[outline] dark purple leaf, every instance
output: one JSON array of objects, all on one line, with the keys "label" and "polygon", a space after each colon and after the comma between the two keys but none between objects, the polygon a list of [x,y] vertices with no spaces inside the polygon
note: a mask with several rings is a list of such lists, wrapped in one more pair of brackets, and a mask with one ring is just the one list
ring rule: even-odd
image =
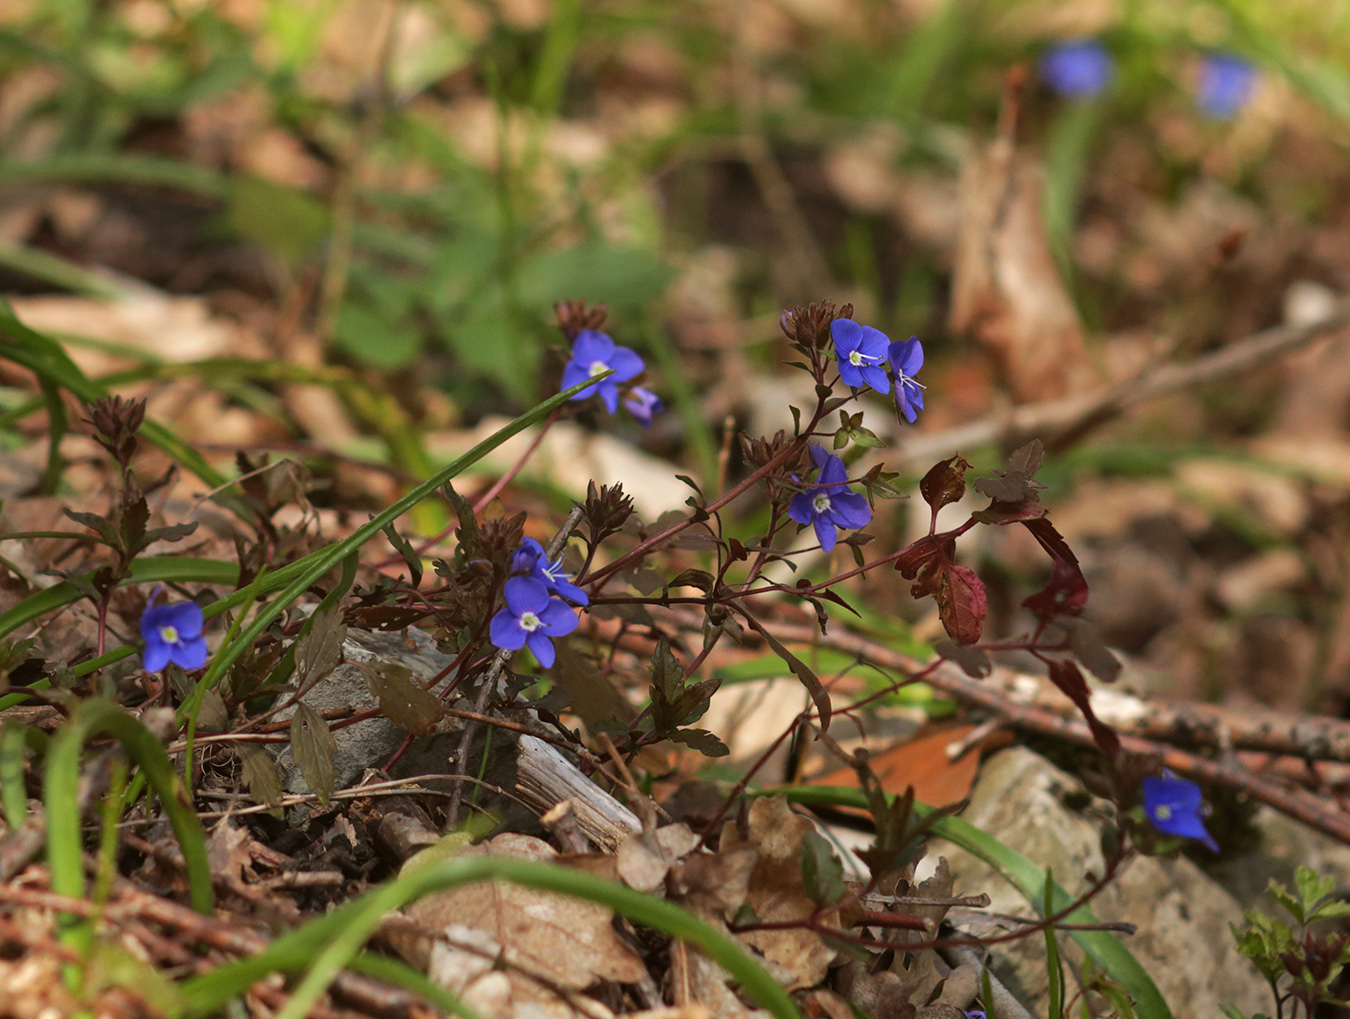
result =
[{"label": "dark purple leaf", "polygon": [[1090,704],[1089,690],[1085,679],[1075,663],[1068,661],[1051,661],[1049,679],[1070,698],[1083,715],[1089,726],[1096,744],[1108,758],[1114,758],[1120,751],[1119,739],[1111,728],[1097,718]]},{"label": "dark purple leaf", "polygon": [[962,456],[956,455],[937,464],[929,470],[920,483],[920,489],[922,496],[935,514],[943,507],[960,500],[966,492],[965,475],[970,465]]}]

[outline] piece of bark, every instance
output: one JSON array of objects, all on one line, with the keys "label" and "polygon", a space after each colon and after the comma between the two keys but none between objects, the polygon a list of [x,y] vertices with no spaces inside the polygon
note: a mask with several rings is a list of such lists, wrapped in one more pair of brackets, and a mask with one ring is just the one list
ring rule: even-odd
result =
[{"label": "piece of bark", "polygon": [[624,839],[641,829],[641,823],[635,814],[588,778],[560,752],[541,740],[527,735],[520,738],[518,748],[516,792],[542,815],[564,800],[570,801],[578,826],[589,840],[606,852],[615,852]]}]

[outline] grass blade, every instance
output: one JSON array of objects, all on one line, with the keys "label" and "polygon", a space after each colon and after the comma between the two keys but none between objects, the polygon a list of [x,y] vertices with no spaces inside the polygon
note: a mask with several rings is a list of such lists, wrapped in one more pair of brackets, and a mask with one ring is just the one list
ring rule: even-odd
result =
[{"label": "grass blade", "polygon": [[48,816],[48,858],[53,892],[78,898],[84,895],[83,851],[78,801],[80,759],[85,741],[103,732],[117,738],[161,800],[183,853],[193,909],[209,914],[213,901],[211,874],[202,830],[195,814],[182,797],[182,787],[162,746],[145,725],[109,701],[99,698],[83,701],[50,742],[44,777],[44,801]]},{"label": "grass blade", "polygon": [[276,970],[294,971],[311,965],[278,1019],[303,1019],[339,970],[350,963],[389,910],[396,909],[428,893],[483,880],[500,880],[586,899],[607,906],[631,920],[662,931],[701,949],[736,979],[749,996],[778,1019],[801,1019],[786,990],[739,944],[676,905],[583,872],[546,863],[480,856],[414,867],[394,881],[278,940],[269,950],[186,982],[182,987],[188,1016],[205,1016],[215,1012],[262,977]]}]

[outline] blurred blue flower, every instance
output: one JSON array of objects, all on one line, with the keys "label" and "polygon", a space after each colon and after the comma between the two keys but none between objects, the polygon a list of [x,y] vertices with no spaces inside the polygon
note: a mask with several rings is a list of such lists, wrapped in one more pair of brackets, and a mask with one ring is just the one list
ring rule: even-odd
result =
[{"label": "blurred blue flower", "polygon": [[1169,771],[1165,771],[1162,777],[1144,777],[1143,782],[1144,811],[1154,827],[1163,834],[1197,840],[1216,853],[1220,847],[1204,827],[1201,790],[1194,782],[1177,778]]},{"label": "blurred blue flower", "polygon": [[574,395],[573,400],[585,399],[598,393],[610,414],[617,413],[619,397],[618,384],[632,379],[641,373],[645,366],[640,356],[629,348],[617,346],[609,335],[593,330],[585,330],[578,334],[574,342],[570,360],[563,370],[562,389],[568,389],[610,369],[614,369],[614,374]]},{"label": "blurred blue flower", "polygon": [[890,393],[890,380],[884,367],[888,338],[877,329],[859,324],[850,319],[838,318],[831,323],[831,333],[835,348],[840,378],[848,385],[855,388],[870,387],[882,393]]},{"label": "blurred blue flower", "polygon": [[514,574],[523,573],[543,583],[549,592],[575,604],[585,606],[590,603],[585,591],[571,583],[569,576],[563,570],[561,557],[553,563],[547,562],[544,547],[535,539],[526,536],[513,555],[510,571]]},{"label": "blurred blue flower", "polygon": [[985,1010],[973,1009],[964,1012],[966,1019],[987,1019]]},{"label": "blurred blue flower", "polygon": [[908,341],[893,341],[888,348],[888,361],[895,380],[894,393],[898,411],[910,424],[915,422],[918,411],[924,409],[923,386],[913,378],[922,367],[924,359],[922,344],[913,335]]},{"label": "blurred blue flower", "polygon": [[580,623],[574,611],[557,598],[551,597],[544,583],[530,577],[516,576],[507,580],[504,586],[505,607],[496,613],[490,623],[490,641],[499,649],[515,651],[526,645],[542,667],[551,667],[556,659],[551,640],[576,630]]},{"label": "blurred blue flower", "polygon": [[823,550],[831,551],[837,543],[837,528],[856,529],[865,526],[871,519],[872,514],[865,497],[852,491],[847,485],[847,471],[841,460],[816,444],[811,444],[811,455],[819,471],[816,488],[794,494],[789,503],[788,517],[801,525],[812,524]]},{"label": "blurred blue flower", "polygon": [[664,407],[663,401],[653,392],[642,387],[634,386],[624,398],[623,403],[625,407],[644,428],[650,427],[653,415],[660,412]]},{"label": "blurred blue flower", "polygon": [[1254,65],[1245,59],[1232,53],[1215,53],[1206,57],[1201,67],[1196,99],[1203,112],[1216,119],[1231,119],[1248,104],[1256,83],[1257,71]]},{"label": "blurred blue flower", "polygon": [[1042,56],[1040,67],[1042,78],[1053,91],[1062,96],[1073,99],[1087,99],[1099,95],[1110,82],[1114,74],[1114,62],[1110,52],[1098,41],[1089,37],[1057,43],[1048,48]]},{"label": "blurred blue flower", "polygon": [[158,606],[154,605],[152,596],[151,602],[142,614],[139,625],[145,645],[142,655],[142,667],[150,674],[161,671],[172,662],[189,671],[205,666],[208,655],[206,640],[202,635],[204,620],[201,608],[194,602]]}]

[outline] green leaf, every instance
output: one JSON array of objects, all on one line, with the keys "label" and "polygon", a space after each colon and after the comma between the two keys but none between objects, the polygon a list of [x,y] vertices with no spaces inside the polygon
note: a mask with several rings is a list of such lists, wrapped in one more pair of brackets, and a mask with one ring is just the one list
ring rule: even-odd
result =
[{"label": "green leaf", "polygon": [[824,906],[840,901],[846,890],[843,878],[843,866],[829,842],[813,829],[803,838],[801,846],[801,865],[804,889],[818,906]]},{"label": "green leaf", "polygon": [[306,193],[258,177],[242,176],[234,179],[229,202],[228,217],[231,224],[240,234],[264,247],[294,269],[300,266],[330,229],[330,215],[322,204]]},{"label": "green leaf", "polygon": [[358,301],[348,300],[343,303],[334,322],[333,337],[334,346],[365,366],[383,371],[394,371],[410,365],[422,351],[425,335],[411,320],[402,317],[392,318]]},{"label": "green leaf", "polygon": [[445,708],[439,698],[413,680],[409,668],[393,662],[376,661],[369,663],[355,663],[364,675],[372,695],[377,698],[381,713],[413,735],[424,736],[432,732],[437,721],[443,716]]},{"label": "green leaf", "polygon": [[613,246],[598,242],[587,242],[568,249],[549,252],[536,256],[520,267],[516,280],[516,298],[522,307],[549,307],[553,302],[582,297],[592,304],[604,303],[613,308],[634,312],[642,310],[662,295],[674,276],[674,269],[661,258],[645,249]]},{"label": "green leaf", "polygon": [[341,660],[342,646],[347,634],[347,627],[341,622],[342,614],[337,605],[333,604],[317,611],[312,615],[310,628],[296,640],[294,659],[299,692],[304,693],[332,672]]},{"label": "green leaf", "polygon": [[1333,893],[1336,881],[1330,876],[1322,877],[1312,868],[1300,865],[1295,872],[1295,882],[1305,915],[1310,916],[1318,904]]},{"label": "green leaf", "polygon": [[335,778],[333,758],[338,747],[326,721],[306,703],[300,702],[291,720],[290,731],[293,755],[307,784],[318,797],[321,805],[327,806],[334,790]]},{"label": "green leaf", "polygon": [[282,799],[282,788],[276,765],[270,754],[259,746],[249,743],[238,743],[236,748],[241,761],[241,778],[255,801],[262,804],[275,805]]}]

